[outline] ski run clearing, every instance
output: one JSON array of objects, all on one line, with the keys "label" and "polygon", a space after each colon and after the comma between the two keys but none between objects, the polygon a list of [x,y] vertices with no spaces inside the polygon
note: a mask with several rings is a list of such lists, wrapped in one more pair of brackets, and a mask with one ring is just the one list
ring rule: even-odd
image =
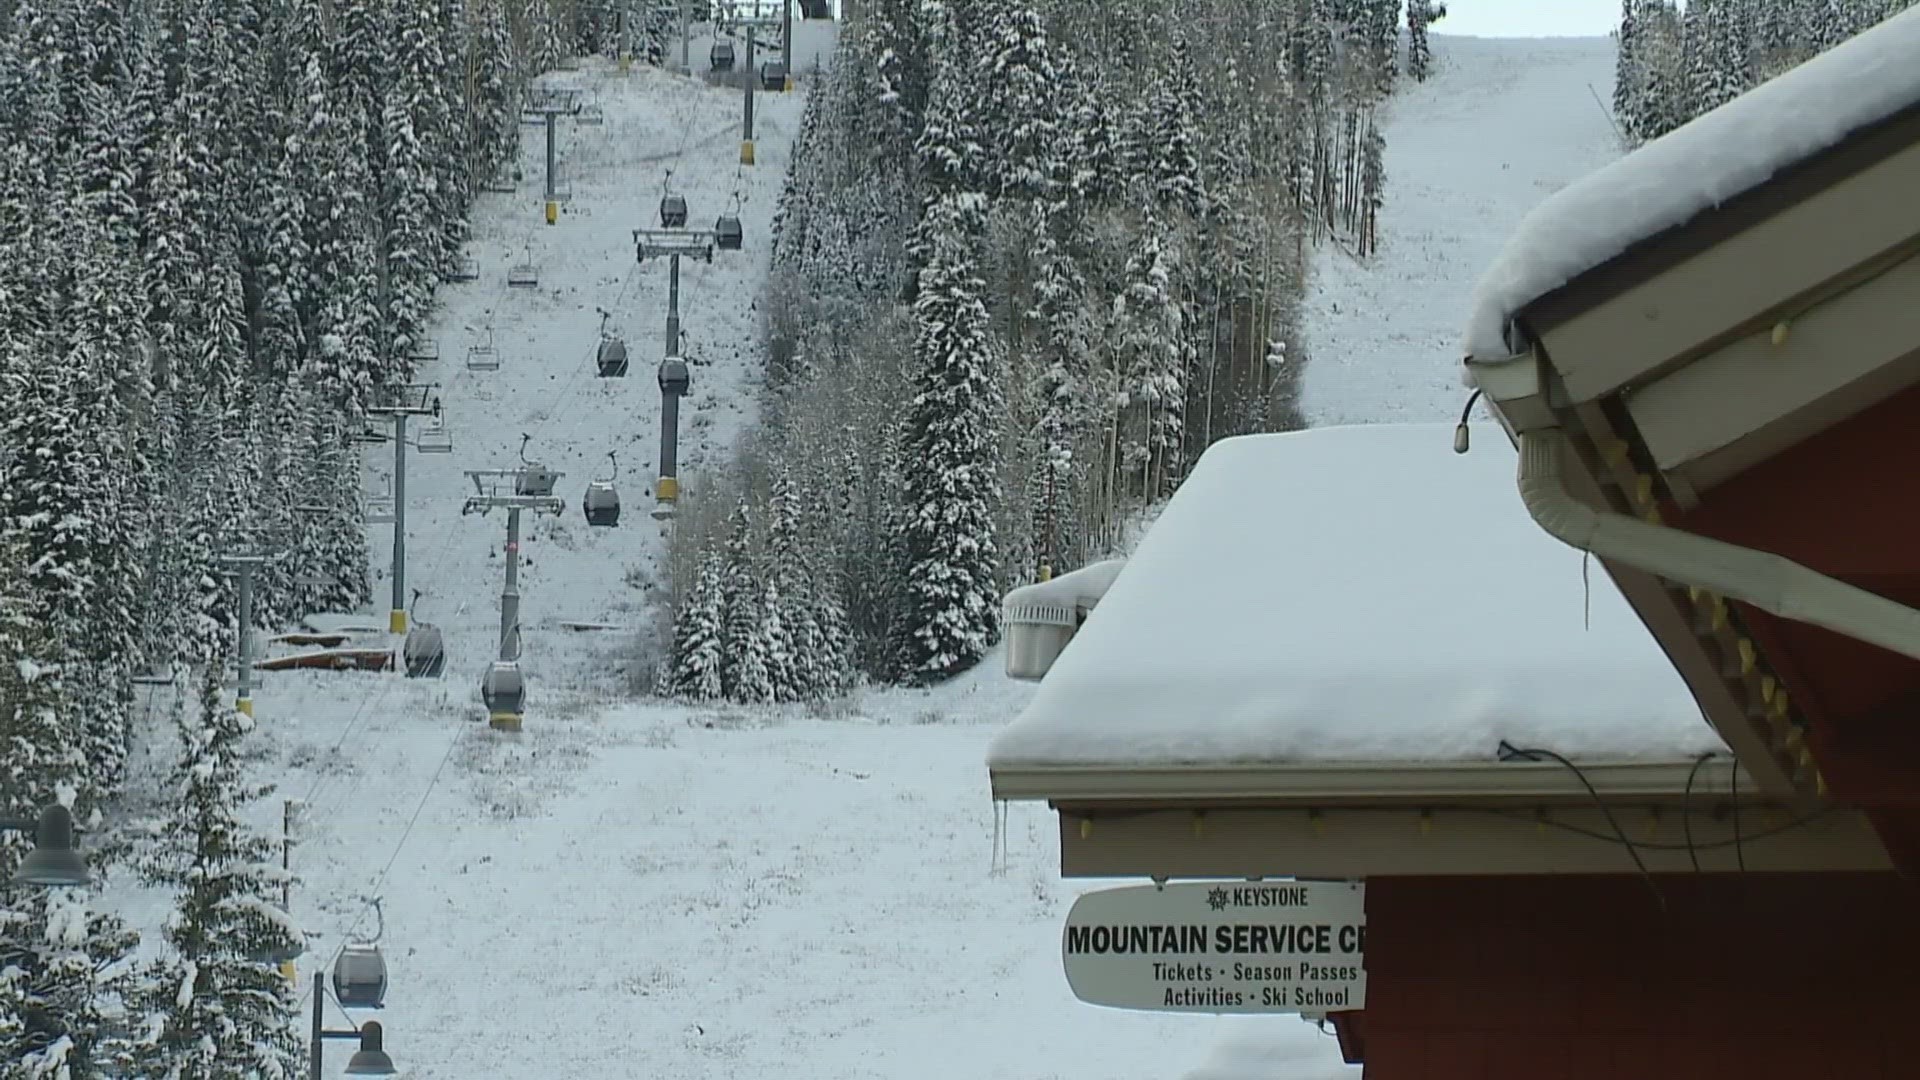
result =
[{"label": "ski run clearing", "polygon": [[1472,305],[1474,286],[1530,209],[1567,184],[1621,156],[1623,147],[1602,103],[1612,101],[1616,49],[1610,38],[1481,39],[1433,36],[1436,72],[1426,83],[1403,82],[1385,109],[1386,204],[1380,220],[1380,251],[1362,266],[1334,242],[1317,249],[1304,302],[1307,363],[1302,408],[1310,426],[1457,419],[1468,392],[1461,384],[1462,332]]},{"label": "ski run clearing", "polygon": [[[682,475],[718,466],[750,418],[758,367],[756,294],[765,274],[771,217],[804,95],[759,94],[757,166],[739,166],[740,94],[666,72],[590,61],[549,81],[580,86],[606,110],[603,127],[561,126],[559,153],[572,196],[554,227],[541,221],[541,129],[524,127],[520,190],[481,198],[470,248],[480,279],[443,288],[436,338],[442,360],[422,373],[442,385],[454,452],[409,458],[409,585],[426,591],[418,616],[446,632],[450,663],[440,682],[361,673],[272,673],[258,692],[260,778],[279,787],[253,810],[262,829],[278,834],[285,799],[296,800],[293,915],[309,935],[302,990],[348,939],[373,935],[380,896],[392,984],[381,1022],[402,1075],[424,1078],[555,1075],[577,1078],[810,1076],[964,1078],[1354,1078],[1331,1038],[1295,1017],[1213,1018],[1105,1011],[1073,1000],[1061,971],[1060,932],[1069,903],[1093,883],[1060,880],[1055,816],[1041,804],[1010,806],[999,857],[985,766],[987,742],[1032,696],[1001,673],[999,657],[938,690],[869,692],[834,710],[683,709],[634,701],[623,668],[661,572],[663,527],[650,519],[667,280],[664,263],[636,264],[630,230],[654,225],[666,167],[699,228],[740,201],[746,248],[683,266],[681,302],[693,387],[680,419]],[[1438,74],[1391,105],[1382,249],[1365,268],[1328,248],[1310,292],[1308,410],[1315,423],[1426,420],[1458,412],[1457,340],[1472,282],[1531,204],[1618,152],[1594,95],[1609,96],[1612,48],[1605,40],[1508,42],[1435,37]],[[563,517],[527,519],[521,585],[529,700],[524,733],[503,736],[485,725],[476,683],[496,644],[504,516],[461,516],[468,470],[515,467],[523,432],[533,458],[562,471]],[[607,475],[614,451],[626,510],[617,529],[588,530],[578,506],[585,483]],[[118,879],[107,900],[154,940],[171,900]],[[594,377],[599,309],[609,310],[634,359],[626,379]],[[378,602],[354,623],[384,630],[390,526],[369,527]],[[831,51],[833,25],[796,22],[796,70]],[[502,358],[498,371],[468,371],[467,349],[490,339]],[[540,272],[537,289],[509,289],[506,271],[529,256]],[[385,491],[389,454],[366,454],[369,492]],[[167,767],[165,739],[137,762],[150,778]],[[337,1074],[351,1048],[330,1043],[327,1072]],[[703,68],[709,42],[693,39],[695,70]]]}]

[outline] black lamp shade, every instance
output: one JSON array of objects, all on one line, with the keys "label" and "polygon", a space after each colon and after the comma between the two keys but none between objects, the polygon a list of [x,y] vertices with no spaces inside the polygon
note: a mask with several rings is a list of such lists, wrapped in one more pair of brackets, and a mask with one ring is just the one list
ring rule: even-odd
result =
[{"label": "black lamp shade", "polygon": [[74,843],[74,829],[71,813],[63,806],[55,805],[42,810],[35,833],[35,847],[23,860],[11,878],[12,884],[50,887],[89,885],[91,880],[89,872]]},{"label": "black lamp shade", "polygon": [[360,1047],[351,1057],[344,1071],[348,1075],[395,1075],[397,1070],[391,1058],[383,1049],[383,1027],[376,1021],[368,1021],[359,1028],[361,1039]]}]

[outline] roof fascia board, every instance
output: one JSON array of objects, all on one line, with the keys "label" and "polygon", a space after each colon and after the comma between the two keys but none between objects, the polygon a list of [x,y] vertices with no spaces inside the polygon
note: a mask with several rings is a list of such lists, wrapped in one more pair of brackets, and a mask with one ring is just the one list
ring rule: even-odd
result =
[{"label": "roof fascia board", "polygon": [[[1259,801],[1265,803],[1324,804],[1328,802],[1393,805],[1415,802],[1566,799],[1589,802],[1593,799],[1575,771],[1553,762],[1493,762],[1346,763],[1228,768],[1006,768],[989,770],[995,800],[1066,802],[1127,801]],[[1600,795],[1614,798],[1693,796],[1759,795],[1759,786],[1741,768],[1736,789],[1732,758],[1721,756],[1696,767],[1694,762],[1613,762],[1579,763],[1580,772]]]}]

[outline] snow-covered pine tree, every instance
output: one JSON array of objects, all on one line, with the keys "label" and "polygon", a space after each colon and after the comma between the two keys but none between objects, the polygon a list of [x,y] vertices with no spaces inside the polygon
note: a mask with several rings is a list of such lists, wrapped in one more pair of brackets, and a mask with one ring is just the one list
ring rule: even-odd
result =
[{"label": "snow-covered pine tree", "polygon": [[976,123],[986,145],[992,195],[1027,200],[1051,200],[1069,178],[1071,165],[1064,155],[1070,145],[1059,108],[1059,73],[1042,17],[1029,0],[1000,0],[983,12],[985,40],[980,50],[976,87],[991,87],[991,92],[981,96],[975,108]]},{"label": "snow-covered pine tree", "polygon": [[767,553],[771,564],[768,578],[779,603],[774,608],[784,639],[785,663],[776,662],[775,669],[784,676],[781,687],[787,700],[807,700],[818,696],[837,681],[821,630],[821,610],[825,605],[811,548],[812,538],[804,534],[802,509],[790,469],[776,468],[769,488]]},{"label": "snow-covered pine tree", "polygon": [[1054,234],[1060,226],[1054,213],[1037,216],[1034,233],[1039,270],[1035,284],[1035,315],[1046,327],[1037,360],[1039,413],[1037,420],[1039,444],[1035,459],[1035,474],[1029,486],[1032,497],[1029,516],[1038,573],[1048,573],[1067,568],[1066,554],[1074,549],[1076,473],[1074,438],[1084,405],[1085,343],[1091,335],[1085,308],[1086,283],[1070,251]]},{"label": "snow-covered pine tree", "polygon": [[[114,504],[110,451],[118,432],[98,426],[107,420],[89,392],[103,361],[86,344],[68,353],[57,334],[17,332],[0,338],[9,353],[0,364],[0,444],[13,449],[0,476],[0,531],[29,554],[12,585],[31,616],[45,624],[51,654],[40,659],[61,673],[65,686],[48,704],[63,715],[55,722],[85,763],[77,779],[88,798],[87,811],[97,787],[118,777],[128,752],[127,719],[117,692],[133,642],[130,623],[137,572],[118,526],[106,519]],[[72,287],[62,269],[84,255],[69,250],[52,256],[44,283],[63,292]]]},{"label": "snow-covered pine tree", "polygon": [[779,582],[772,576],[763,574],[758,581],[760,591],[758,604],[761,620],[760,638],[765,644],[765,664],[771,700],[777,702],[801,701],[805,695],[801,685],[792,631],[787,617],[796,606],[784,596]]},{"label": "snow-covered pine tree", "polygon": [[953,676],[979,660],[997,640],[999,551],[994,528],[999,498],[996,428],[1001,414],[1000,365],[983,298],[985,284],[974,269],[972,250],[983,220],[984,198],[965,193],[944,196],[930,208],[919,239],[925,253],[916,303],[915,380],[902,453],[902,537],[907,563],[903,676],[912,683],[927,684]]},{"label": "snow-covered pine tree", "polygon": [[1705,113],[1731,100],[1744,90],[1744,72],[1734,70],[1727,36],[1734,30],[1725,14],[1727,0],[1690,0],[1684,9],[1683,22],[1686,92],[1684,121]]},{"label": "snow-covered pine tree", "polygon": [[[116,918],[90,913],[85,891],[16,889],[4,884],[31,846],[31,837],[5,833],[0,842],[0,1076],[55,1076],[64,1063],[75,1077],[100,1075],[94,1063],[111,1057],[115,1031],[107,1013],[113,997],[123,988],[111,972],[138,941]],[[25,535],[0,525],[0,658],[0,744],[9,748],[0,758],[0,815],[32,819],[45,804],[66,804],[83,824],[92,821],[100,792],[85,747],[86,718],[72,707],[84,698],[77,670],[68,669],[74,649],[62,641],[25,588],[28,568],[36,559]]]},{"label": "snow-covered pine tree", "polygon": [[634,52],[637,57],[651,66],[665,67],[673,53],[672,44],[677,38],[677,18],[672,8],[662,5],[657,5],[642,11]]},{"label": "snow-covered pine tree", "polygon": [[820,119],[828,101],[835,99],[831,91],[808,93],[771,222],[771,264],[775,272],[792,269],[797,266],[806,244],[808,219],[812,201],[817,195],[811,182],[825,161],[817,153],[824,132]]},{"label": "snow-covered pine tree", "polygon": [[1129,155],[1143,200],[1159,208],[1198,217],[1205,201],[1200,184],[1201,172],[1197,151],[1200,136],[1195,129],[1201,101],[1189,49],[1183,36],[1174,40],[1165,71],[1147,96],[1138,112]]},{"label": "snow-covered pine tree", "polygon": [[1682,16],[1670,0],[1643,0],[1639,15],[1637,58],[1644,82],[1639,109],[1642,141],[1658,138],[1684,123],[1692,115],[1687,95],[1687,61]]},{"label": "snow-covered pine tree", "polygon": [[310,368],[301,370],[292,382],[292,426],[298,438],[290,470],[295,476],[291,494],[303,521],[295,541],[293,562],[324,583],[299,587],[298,611],[351,611],[369,598],[368,556],[360,497],[358,462],[342,435],[343,419],[328,411],[319,381]]},{"label": "snow-covered pine tree", "polygon": [[181,810],[166,825],[167,851],[146,868],[151,879],[181,890],[166,936],[173,953],[155,965],[143,1003],[158,1019],[158,1034],[132,1062],[132,1074],[148,1079],[292,1078],[302,1066],[305,1052],[295,1032],[291,988],[276,968],[278,961],[300,945],[300,934],[274,901],[283,872],[271,860],[272,844],[245,824],[242,808],[271,790],[246,783],[240,744],[253,720],[224,703],[219,681],[228,657],[217,654],[206,658],[197,703],[190,703],[184,669],[176,668],[176,726],[182,750],[173,778]]},{"label": "snow-covered pine tree", "polygon": [[[57,1080],[118,1076],[136,1036],[123,1013],[122,1001],[136,986],[127,962],[140,937],[115,916],[95,911],[87,889],[22,891],[19,906],[5,913],[14,921],[0,935],[0,961],[8,974],[0,980],[0,1076]],[[12,873],[16,858],[0,857],[0,872]]]},{"label": "snow-covered pine tree", "polygon": [[445,118],[439,128],[429,133],[429,146],[437,180],[431,199],[435,221],[440,231],[439,251],[443,262],[451,259],[470,234],[468,212],[481,178],[470,166],[474,116],[471,99],[476,95],[472,85],[480,76],[470,65],[473,46],[465,0],[435,0],[435,37],[438,44],[435,91]]},{"label": "snow-covered pine tree", "polygon": [[1386,176],[1384,161],[1385,140],[1370,115],[1363,130],[1361,147],[1362,157],[1360,180],[1362,199],[1361,221],[1357,236],[1358,254],[1364,257],[1372,253],[1377,245],[1377,222],[1380,211],[1384,205]]},{"label": "snow-covered pine tree", "polygon": [[1642,54],[1642,34],[1645,27],[1641,15],[1644,0],[1622,0],[1620,20],[1617,33],[1616,70],[1612,109],[1614,117],[1629,140],[1637,143],[1645,138],[1646,121],[1645,108],[1646,82],[1645,59]]},{"label": "snow-covered pine tree", "polygon": [[724,564],[720,551],[708,549],[702,555],[696,577],[675,611],[670,669],[665,684],[668,693],[696,701],[712,701],[723,696],[722,670],[725,623]]},{"label": "snow-covered pine tree", "polygon": [[[354,124],[352,110],[344,108],[321,51],[317,48],[307,54],[297,79],[303,111],[297,119],[301,152],[294,156],[294,182],[302,194],[305,212],[304,239],[311,263],[307,277],[311,291],[299,298],[298,306],[313,377],[321,384],[324,406],[354,423],[370,399],[373,387],[384,380],[377,348],[378,280],[373,239],[373,211],[366,196],[372,185],[360,129]],[[299,0],[302,20],[318,34],[321,0]]]},{"label": "snow-covered pine tree", "polygon": [[518,81],[514,69],[513,44],[502,0],[475,0],[467,6],[473,24],[469,37],[469,62],[472,75],[470,149],[471,173],[482,180],[512,166],[519,139]]},{"label": "snow-covered pine tree", "polygon": [[563,13],[553,0],[531,0],[525,5],[531,34],[526,71],[532,77],[553,70],[563,58],[570,56]]},{"label": "snow-covered pine tree", "polygon": [[447,262],[446,237],[436,226],[434,198],[439,182],[434,140],[449,118],[450,110],[440,78],[445,65],[433,12],[423,3],[398,3],[389,24],[394,77],[383,92],[380,214],[385,241],[388,306],[389,362],[403,368],[389,375],[400,379],[411,375],[403,361],[414,338],[425,332],[437,275]]},{"label": "snow-covered pine tree", "polygon": [[1179,450],[1184,427],[1184,365],[1182,361],[1187,349],[1183,308],[1174,291],[1172,269],[1161,227],[1149,219],[1125,268],[1123,292],[1114,298],[1113,346],[1121,379],[1120,454],[1121,490],[1145,502],[1168,495],[1178,479],[1180,464]]},{"label": "snow-covered pine tree", "polygon": [[1417,81],[1425,81],[1431,70],[1432,56],[1429,28],[1432,23],[1446,15],[1446,5],[1434,3],[1430,0],[1407,0],[1406,9],[1408,37],[1407,54],[1407,73]]},{"label": "snow-covered pine tree", "polygon": [[760,703],[774,700],[776,689],[772,681],[763,584],[759,578],[750,505],[743,496],[731,514],[725,547],[722,595],[725,615],[721,648],[721,677],[725,695],[730,700],[745,703]]},{"label": "snow-covered pine tree", "polygon": [[[332,90],[329,103],[342,125],[360,141],[359,158],[369,170],[384,160],[386,140],[383,124],[384,91],[392,70],[390,55],[391,40],[390,19],[394,0],[363,0],[339,6],[331,23],[334,32],[324,37],[326,76]],[[322,0],[298,0],[304,3]]]},{"label": "snow-covered pine tree", "polygon": [[[304,231],[308,212],[300,183],[302,139],[290,132],[287,138],[274,137],[263,151],[256,168],[267,175],[256,187],[257,242],[250,253],[252,313],[256,343],[255,377],[285,383],[311,351],[303,336],[301,313],[313,291],[311,254]],[[274,127],[297,131],[306,114],[302,108],[292,115],[275,116]]]}]

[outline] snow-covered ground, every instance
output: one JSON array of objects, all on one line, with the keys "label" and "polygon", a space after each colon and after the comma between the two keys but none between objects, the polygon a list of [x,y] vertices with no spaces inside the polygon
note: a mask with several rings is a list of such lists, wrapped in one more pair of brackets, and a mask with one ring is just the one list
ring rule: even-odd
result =
[{"label": "snow-covered ground", "polygon": [[[555,227],[542,223],[540,128],[524,129],[521,191],[483,196],[474,218],[480,280],[446,287],[436,337],[444,359],[421,374],[442,384],[455,451],[409,458],[409,584],[427,590],[419,615],[446,631],[451,663],[440,682],[361,673],[275,673],[257,691],[259,777],[279,790],[253,809],[260,826],[278,833],[284,799],[296,800],[293,912],[311,946],[299,963],[303,994],[345,942],[377,927],[369,897],[381,896],[392,985],[381,1020],[402,1075],[421,1078],[558,1075],[574,1078],[789,1076],[1167,1078],[1200,1066],[1224,1020],[1105,1011],[1073,1000],[1060,968],[1060,925],[1083,884],[1060,881],[1054,815],[1042,805],[1009,807],[1001,868],[984,764],[988,738],[1026,703],[1032,688],[1005,680],[997,657],[947,687],[864,694],[837,707],[777,713],[623,703],[624,669],[648,601],[627,582],[653,580],[663,549],[661,527],[649,519],[667,281],[664,265],[635,266],[629,230],[653,225],[663,169],[670,164],[700,226],[743,195],[747,249],[683,267],[684,335],[696,382],[682,417],[682,475],[720,464],[749,414],[758,365],[753,300],[765,273],[769,221],[803,103],[801,94],[757,97],[758,165],[738,167],[739,95],[661,72],[590,63],[552,81],[585,87],[607,113],[604,127],[562,126],[560,154],[574,196]],[[521,590],[530,699],[523,733],[502,735],[484,724],[476,682],[496,643],[504,516],[460,516],[470,486],[460,470],[515,466],[522,432],[535,458],[564,471],[565,517],[527,522]],[[1308,1080],[1345,1075],[1332,1039],[1286,1016],[1260,1020],[1276,1074]],[[589,530],[577,502],[609,450],[619,451],[626,513],[617,529]],[[593,375],[599,308],[611,310],[632,351],[632,372],[620,381]],[[153,940],[169,901],[120,879],[106,900]],[[170,746],[144,747],[131,810],[151,801]],[[797,23],[796,70],[832,45],[832,25]],[[504,360],[498,372],[467,371],[466,349],[489,331]],[[508,290],[505,273],[528,252],[541,270],[538,290]],[[369,611],[344,623],[385,628],[385,576]],[[390,527],[369,527],[374,563],[384,576]],[[383,490],[387,453],[368,453],[370,491]],[[327,1074],[338,1075],[353,1047],[330,1042]],[[568,631],[563,621],[609,622],[614,632]],[[704,69],[708,41],[693,40],[693,65]]]},{"label": "snow-covered ground", "polygon": [[[270,675],[258,692],[260,776],[280,790],[255,808],[261,826],[278,830],[282,798],[299,800],[293,913],[311,937],[301,979],[324,969],[344,941],[376,927],[367,896],[382,896],[393,986],[381,1021],[403,1075],[424,1078],[557,1074],[571,1077],[823,1075],[873,1077],[1353,1080],[1330,1039],[1293,1017],[1211,1019],[1102,1010],[1073,1000],[1060,969],[1059,932],[1067,907],[1090,883],[1060,881],[1055,816],[1042,805],[1009,806],[1000,869],[984,764],[988,739],[1029,701],[1032,687],[1005,680],[997,657],[947,687],[860,695],[837,707],[790,711],[690,710],[622,701],[626,666],[649,601],[628,583],[657,580],[662,528],[649,519],[667,282],[665,265],[635,266],[630,229],[650,226],[668,165],[700,226],[742,197],[747,249],[682,268],[683,331],[696,382],[682,414],[682,475],[718,465],[748,419],[758,371],[754,299],[765,272],[769,222],[803,104],[801,94],[757,96],[758,165],[738,166],[740,94],[637,66],[628,76],[594,63],[552,81],[585,87],[608,114],[603,127],[562,126],[559,152],[574,195],[555,227],[541,221],[539,127],[525,128],[520,192],[484,195],[474,217],[480,280],[446,287],[436,337],[444,359],[422,374],[441,383],[456,450],[409,460],[409,583],[428,592],[419,614],[447,631],[451,663],[438,683],[359,673]],[[1616,152],[1587,84],[1607,98],[1612,54],[1606,41],[1513,42],[1440,39],[1440,75],[1393,106],[1382,251],[1364,271],[1337,250],[1321,252],[1309,319],[1308,411],[1315,423],[1437,418],[1458,408],[1456,344],[1472,282],[1529,205]],[[530,699],[524,733],[498,734],[484,724],[476,684],[496,637],[504,520],[459,515],[470,486],[460,470],[513,467],[522,432],[535,458],[564,471],[565,517],[527,522],[521,585]],[[616,450],[627,513],[616,530],[589,530],[577,500]],[[599,307],[612,311],[634,359],[625,380],[594,377]],[[167,901],[118,880],[108,900],[152,936]],[[389,527],[371,526],[378,599],[360,623],[384,627]],[[797,23],[796,69],[832,46],[831,24]],[[497,372],[467,371],[466,349],[490,331],[504,361]],[[538,290],[508,290],[506,269],[529,252],[541,270]],[[387,454],[368,453],[370,491],[383,490]],[[332,1043],[328,1072],[337,1075],[352,1047]],[[613,632],[569,631],[563,621],[612,623]],[[695,38],[691,58],[704,69],[708,41]]]},{"label": "snow-covered ground", "polygon": [[1435,74],[1423,84],[1405,83],[1388,107],[1384,128],[1387,187],[1377,252],[1363,264],[1336,244],[1317,249],[1305,300],[1304,338],[1308,350],[1303,405],[1308,425],[1418,421],[1457,417],[1467,394],[1460,382],[1461,338],[1475,285],[1525,214],[1551,193],[1622,154],[1622,146],[1601,103],[1611,103],[1615,48],[1609,38],[1489,39],[1434,36]]}]

